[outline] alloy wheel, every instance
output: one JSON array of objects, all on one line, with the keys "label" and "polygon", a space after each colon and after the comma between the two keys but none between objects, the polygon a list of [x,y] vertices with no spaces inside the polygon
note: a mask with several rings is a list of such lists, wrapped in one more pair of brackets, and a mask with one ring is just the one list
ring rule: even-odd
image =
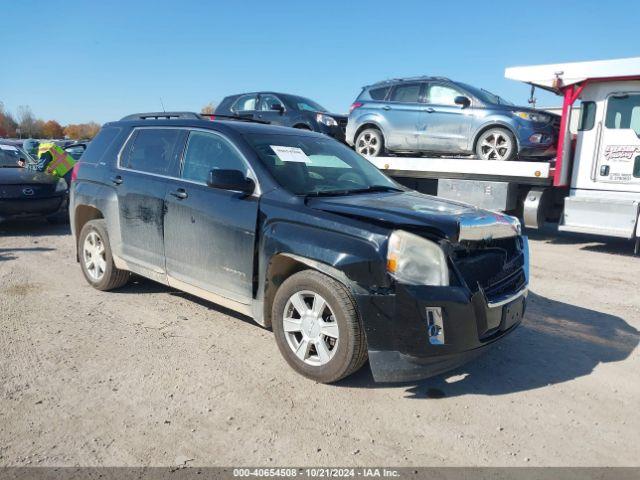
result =
[{"label": "alloy wheel", "polygon": [[504,160],[510,157],[513,147],[512,139],[506,134],[500,131],[491,131],[480,139],[480,154],[483,160]]},{"label": "alloy wheel", "polygon": [[91,231],[85,238],[83,245],[83,259],[86,270],[91,278],[96,281],[101,280],[106,270],[105,246],[103,241],[99,234],[95,231]]},{"label": "alloy wheel", "polygon": [[356,145],[356,149],[359,154],[366,156],[376,156],[380,152],[381,146],[381,140],[380,136],[371,130],[367,130],[360,135],[357,140]]},{"label": "alloy wheel", "polygon": [[339,336],[338,324],[331,308],[323,297],[313,291],[300,291],[293,294],[286,303],[283,316],[283,329],[287,343],[291,349],[300,360],[309,365],[320,366],[327,364],[333,357],[337,351]]}]

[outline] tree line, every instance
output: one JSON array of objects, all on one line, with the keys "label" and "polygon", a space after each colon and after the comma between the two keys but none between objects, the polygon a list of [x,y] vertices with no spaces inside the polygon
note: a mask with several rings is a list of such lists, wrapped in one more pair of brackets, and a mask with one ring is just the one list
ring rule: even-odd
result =
[{"label": "tree line", "polygon": [[22,105],[18,107],[15,116],[6,110],[3,103],[0,100],[0,138],[39,138],[54,139],[69,138],[74,140],[85,139],[92,139],[98,132],[101,126],[95,122],[82,123],[78,124],[70,124],[63,126],[56,120],[44,120],[36,117],[28,105]]}]

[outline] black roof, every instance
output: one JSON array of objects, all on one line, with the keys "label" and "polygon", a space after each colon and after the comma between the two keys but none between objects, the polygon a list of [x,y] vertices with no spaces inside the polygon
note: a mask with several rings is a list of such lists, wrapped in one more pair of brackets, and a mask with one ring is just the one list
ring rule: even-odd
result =
[{"label": "black roof", "polygon": [[408,77],[398,78],[389,79],[373,83],[374,84],[367,85],[363,88],[370,88],[368,87],[387,85],[392,85],[404,82],[437,80],[440,81],[447,81],[451,82],[452,80],[447,77],[439,76],[416,76],[412,77]]}]

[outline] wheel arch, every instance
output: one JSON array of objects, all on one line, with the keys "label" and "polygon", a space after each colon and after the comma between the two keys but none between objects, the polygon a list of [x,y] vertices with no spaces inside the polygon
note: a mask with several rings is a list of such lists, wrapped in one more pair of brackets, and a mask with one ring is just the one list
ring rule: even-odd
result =
[{"label": "wheel arch", "polygon": [[512,126],[507,123],[502,122],[498,121],[494,121],[490,123],[482,126],[476,131],[476,132],[473,138],[472,148],[472,152],[475,154],[478,140],[483,133],[493,128],[502,128],[510,132],[514,139],[516,143],[517,155],[520,151],[520,144],[519,139],[517,134],[514,130]]},{"label": "wheel arch", "polygon": [[371,120],[366,120],[362,125],[358,127],[354,135],[354,144],[357,139],[358,135],[363,131],[368,128],[373,128],[379,130],[381,133],[383,138],[383,142],[384,140],[386,146],[386,140],[384,131],[381,126],[377,123]]},{"label": "wheel arch", "polygon": [[278,289],[286,279],[299,272],[308,269],[317,271],[326,275],[332,278],[345,286],[348,290],[353,291],[353,287],[352,283],[344,273],[338,269],[322,262],[309,258],[290,253],[278,253],[271,258],[268,266],[265,286],[262,323],[264,327],[271,328],[272,321],[271,312],[275,295]]},{"label": "wheel arch", "polygon": [[74,210],[72,225],[76,247],[76,260],[79,261],[79,255],[77,247],[78,237],[82,229],[87,222],[97,219],[104,219],[104,216],[101,210],[91,205],[77,205]]}]

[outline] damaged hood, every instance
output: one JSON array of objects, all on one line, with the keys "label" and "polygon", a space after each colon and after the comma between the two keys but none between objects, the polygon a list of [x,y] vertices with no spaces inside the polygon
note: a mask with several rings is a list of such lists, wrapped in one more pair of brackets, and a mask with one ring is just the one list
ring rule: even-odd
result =
[{"label": "damaged hood", "polygon": [[461,240],[485,240],[515,236],[519,234],[520,227],[518,220],[512,217],[480,209],[467,204],[430,196],[413,191],[380,193],[358,194],[344,196],[309,198],[306,203],[309,207],[394,228],[416,228],[432,231],[435,235],[446,238],[454,243]]}]

